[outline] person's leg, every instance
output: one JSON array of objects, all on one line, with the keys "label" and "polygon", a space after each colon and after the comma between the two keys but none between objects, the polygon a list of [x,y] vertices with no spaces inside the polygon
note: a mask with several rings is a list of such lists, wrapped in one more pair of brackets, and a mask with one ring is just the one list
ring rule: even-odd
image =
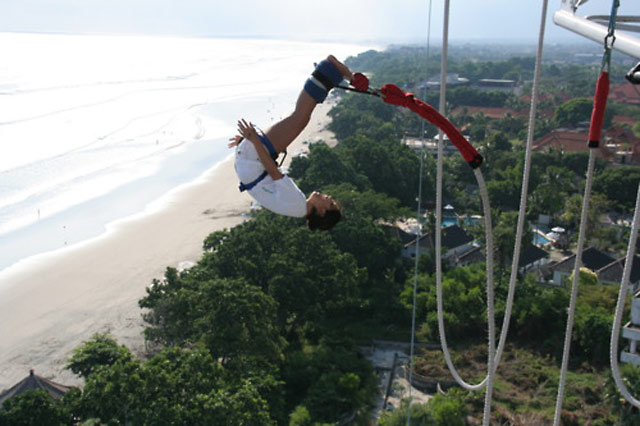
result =
[{"label": "person's leg", "polygon": [[271,142],[278,153],[283,152],[295,139],[299,135],[309,122],[312,112],[316,105],[316,100],[303,90],[300,94],[296,103],[296,107],[292,114],[270,127],[265,133],[267,137]]},{"label": "person's leg", "polygon": [[[321,90],[312,82],[308,80],[304,89],[300,94],[296,103],[295,109],[292,114],[270,127],[265,133],[278,153],[284,151],[299,135],[309,122],[312,113],[317,103],[322,102],[326,96],[326,92],[318,98],[316,90]],[[352,73],[346,66],[336,59],[333,55],[328,55],[327,60],[335,69],[331,71],[332,76],[327,77],[331,80],[339,80],[341,76],[350,81],[353,77]],[[312,93],[309,92],[309,85],[311,83]]]}]

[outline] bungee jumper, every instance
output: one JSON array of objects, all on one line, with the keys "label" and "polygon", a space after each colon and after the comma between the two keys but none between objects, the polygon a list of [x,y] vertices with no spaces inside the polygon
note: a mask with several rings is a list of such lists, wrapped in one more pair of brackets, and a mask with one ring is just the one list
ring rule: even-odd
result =
[{"label": "bungee jumper", "polygon": [[[349,68],[331,55],[316,65],[315,70],[306,82],[297,100],[294,111],[287,117],[276,123],[264,132],[256,128],[253,123],[240,119],[237,124],[239,134],[230,139],[229,148],[236,147],[235,160],[235,169],[240,182],[240,191],[246,191],[265,208],[277,214],[288,216],[306,218],[308,227],[313,230],[317,229],[326,230],[331,229],[342,217],[341,204],[330,196],[315,191],[307,198],[291,179],[281,171],[276,161],[280,153],[286,152],[286,148],[298,137],[307,124],[316,105],[323,102],[331,89],[336,88],[377,96],[387,103],[408,108],[440,128],[457,148],[471,167],[475,169],[481,165],[482,157],[453,124],[432,107],[417,98],[411,93],[406,93],[393,84],[386,84],[380,89],[370,88],[368,78],[360,73],[352,73]],[[350,86],[341,85],[346,78]]]},{"label": "bungee jumper", "polygon": [[306,82],[297,100],[295,108],[291,115],[276,123],[264,132],[257,130],[252,123],[242,119],[237,122],[239,134],[230,139],[229,148],[235,147],[235,169],[240,182],[240,191],[246,191],[265,208],[281,215],[306,218],[308,227],[312,230],[329,230],[341,219],[341,204],[330,196],[315,191],[307,198],[294,182],[279,169],[276,160],[279,154],[285,152],[288,147],[309,123],[311,115],[316,105],[323,102],[332,88],[338,85],[345,79],[354,87],[367,89],[361,86],[366,79],[361,73],[354,74],[342,63],[330,54],[326,59],[317,64],[315,70]]}]

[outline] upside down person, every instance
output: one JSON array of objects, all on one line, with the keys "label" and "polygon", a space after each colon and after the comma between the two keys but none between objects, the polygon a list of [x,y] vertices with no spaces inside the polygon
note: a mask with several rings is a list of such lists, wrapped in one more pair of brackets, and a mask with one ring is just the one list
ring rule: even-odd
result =
[{"label": "upside down person", "polygon": [[312,75],[306,82],[297,100],[295,109],[291,115],[276,123],[265,132],[257,131],[253,124],[242,119],[237,122],[239,134],[230,139],[229,148],[236,147],[235,160],[235,169],[240,182],[240,191],[247,190],[249,194],[265,208],[281,215],[306,218],[308,227],[313,230],[318,229],[327,230],[333,227],[341,218],[341,205],[330,196],[315,191],[307,198],[291,179],[280,171],[275,161],[278,155],[288,147],[309,123],[311,115],[317,103],[322,103],[326,98],[330,90],[345,79],[353,85],[364,84],[366,77],[358,73],[354,76],[348,68],[331,55],[318,64]]}]

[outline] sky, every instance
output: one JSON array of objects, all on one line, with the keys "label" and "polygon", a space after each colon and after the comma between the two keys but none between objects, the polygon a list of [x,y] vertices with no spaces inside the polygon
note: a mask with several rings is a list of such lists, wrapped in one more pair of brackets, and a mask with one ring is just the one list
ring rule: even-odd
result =
[{"label": "sky", "polygon": [[[167,35],[283,38],[304,41],[329,41],[394,43],[427,41],[430,0],[91,0],[0,0],[0,32],[50,32],[116,34],[160,34]],[[451,41],[476,41],[533,42],[537,41],[542,5],[542,0],[451,0],[449,37]],[[581,41],[581,38],[553,24],[551,14],[560,7],[561,0],[549,0],[546,39],[553,41]],[[431,40],[441,40],[444,0],[432,0],[431,25]],[[611,0],[590,0],[579,11],[579,15],[608,14],[611,7]],[[640,0],[621,0],[619,14],[640,16]]]}]

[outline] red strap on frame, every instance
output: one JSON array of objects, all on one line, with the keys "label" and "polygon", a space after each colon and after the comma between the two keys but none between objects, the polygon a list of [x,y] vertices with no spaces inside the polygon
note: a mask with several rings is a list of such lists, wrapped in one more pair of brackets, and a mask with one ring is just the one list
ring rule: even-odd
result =
[{"label": "red strap on frame", "polygon": [[589,148],[598,148],[601,135],[601,131],[606,107],[609,90],[609,76],[608,72],[602,71],[598,79],[594,96],[594,103],[592,112],[589,132],[588,145]]}]

